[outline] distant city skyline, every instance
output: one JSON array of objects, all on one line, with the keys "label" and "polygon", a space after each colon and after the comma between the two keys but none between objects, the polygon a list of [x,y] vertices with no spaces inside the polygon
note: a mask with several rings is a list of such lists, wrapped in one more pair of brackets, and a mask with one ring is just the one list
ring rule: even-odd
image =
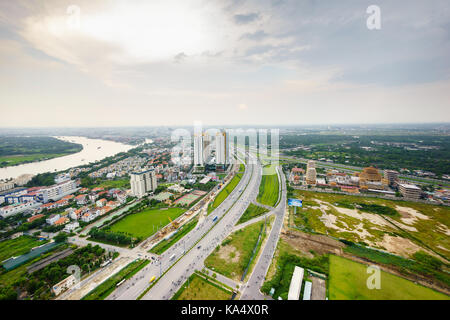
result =
[{"label": "distant city skyline", "polygon": [[[81,0],[73,2],[16,0],[0,2],[0,127],[123,127],[146,126],[191,126],[197,119],[210,126],[239,125],[330,125],[392,123],[450,123],[450,3],[446,1],[359,1],[319,2],[284,0],[243,1],[227,0],[214,2],[202,0],[127,1]],[[374,4],[381,8],[381,30],[367,29],[367,7]]]}]

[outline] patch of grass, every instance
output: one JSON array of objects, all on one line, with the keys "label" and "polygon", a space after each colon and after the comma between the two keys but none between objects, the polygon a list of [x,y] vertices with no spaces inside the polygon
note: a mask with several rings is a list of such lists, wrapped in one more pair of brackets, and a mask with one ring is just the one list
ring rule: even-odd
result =
[{"label": "patch of grass", "polygon": [[278,201],[279,189],[278,174],[272,174],[270,175],[263,175],[259,189],[259,193],[257,197],[257,201],[262,204],[274,207]]},{"label": "patch of grass", "polygon": [[103,300],[109,296],[115,289],[117,284],[122,280],[131,278],[133,276],[151,262],[148,260],[138,260],[132,262],[116,274],[109,278],[98,286],[81,299],[84,300]]},{"label": "patch of grass", "polygon": [[153,247],[149,252],[154,253],[159,255],[166,251],[168,249],[182,238],[188,233],[192,230],[194,229],[198,222],[197,218],[193,219],[193,220],[182,226],[181,230],[180,230],[173,236],[169,239],[167,240],[163,240]]},{"label": "patch of grass", "polygon": [[237,224],[241,224],[266,213],[270,211],[265,208],[250,203],[250,204],[245,211],[239,220]]},{"label": "patch of grass", "polygon": [[226,290],[218,285],[194,273],[194,274],[189,277],[189,281],[186,281],[173,297],[172,300],[230,300],[232,292]]},{"label": "patch of grass", "polygon": [[48,241],[41,241],[29,236],[22,236],[14,239],[10,239],[0,242],[0,262],[8,259],[14,256],[19,256],[29,252],[33,247],[36,247],[46,243]]},{"label": "patch of grass", "polygon": [[361,264],[338,256],[330,255],[330,262],[329,287],[329,299],[332,300],[431,300],[449,300],[450,298],[446,295],[416,284],[410,281],[383,271],[379,271],[381,276],[380,281],[381,289],[369,289],[367,286],[367,280],[370,275],[367,272],[367,265]]},{"label": "patch of grass", "polygon": [[[313,258],[309,258],[305,257],[281,239],[280,240],[277,247],[276,258],[272,263],[271,268],[273,277],[264,283],[261,289],[262,292],[269,294],[271,288],[276,289],[272,298],[276,299],[280,296],[286,301],[290,284],[293,273],[296,266],[309,269],[324,274],[328,274],[329,266],[329,262],[328,255],[316,256]],[[306,271],[304,276],[307,276]]]},{"label": "patch of grass", "polygon": [[[240,280],[249,262],[252,255],[252,252],[257,242],[261,229],[264,224],[264,221],[260,221],[235,232],[225,239],[222,244],[215,249],[211,255],[206,258],[205,263],[206,267],[225,276],[236,280]],[[234,253],[233,257],[230,256]]]},{"label": "patch of grass", "polygon": [[399,215],[398,212],[394,209],[388,206],[379,205],[377,204],[373,204],[359,203],[358,205],[360,206],[360,210],[372,213],[390,215]]},{"label": "patch of grass", "polygon": [[210,213],[220,205],[228,196],[235,188],[237,186],[243,175],[242,173],[237,173],[232,179],[219,193],[214,200],[214,202],[208,206],[208,214]]},{"label": "patch of grass", "polygon": [[169,218],[173,220],[183,214],[186,210],[179,208],[159,209],[146,208],[143,211],[129,215],[120,220],[109,227],[112,232],[124,233],[140,239],[145,239],[157,232],[157,228],[162,227],[170,223]]},{"label": "patch of grass", "polygon": [[103,181],[99,184],[95,186],[97,187],[101,187],[106,189],[113,188],[123,188],[128,189],[130,188],[130,184],[129,179],[123,179],[119,180],[109,180]]}]

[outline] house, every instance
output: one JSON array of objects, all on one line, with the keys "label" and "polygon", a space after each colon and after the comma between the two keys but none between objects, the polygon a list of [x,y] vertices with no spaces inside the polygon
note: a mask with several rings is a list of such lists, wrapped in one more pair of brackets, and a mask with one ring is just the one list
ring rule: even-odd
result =
[{"label": "house", "polygon": [[54,225],[56,221],[57,221],[61,218],[59,214],[54,214],[50,215],[46,220],[46,223],[50,225]]},{"label": "house", "polygon": [[64,227],[63,231],[69,233],[73,231],[79,227],[79,223],[77,222],[73,222],[68,224]]},{"label": "house", "polygon": [[113,209],[113,208],[109,206],[105,206],[102,208],[103,214],[106,214]]},{"label": "house", "polygon": [[75,196],[71,194],[71,195],[64,196],[62,199],[70,201],[71,200],[75,198]]},{"label": "house", "polygon": [[82,195],[79,195],[75,197],[75,201],[76,201],[78,205],[83,205],[87,203],[87,196],[84,194],[80,194]]},{"label": "house", "polygon": [[57,204],[53,202],[53,203],[42,204],[39,209],[42,210],[50,210],[56,208],[57,208],[58,205]]},{"label": "house", "polygon": [[55,202],[57,206],[58,207],[63,207],[68,205],[69,204],[67,199],[62,199]]},{"label": "house", "polygon": [[54,222],[55,227],[56,226],[59,226],[65,224],[69,222],[69,219],[66,217],[62,217],[60,218]]},{"label": "house", "polygon": [[52,292],[57,296],[62,292],[74,286],[77,282],[77,280],[73,274],[63,280],[52,287]]},{"label": "house", "polygon": [[98,207],[102,207],[106,205],[107,201],[105,198],[103,198],[97,201],[96,202],[96,206]]},{"label": "house", "polygon": [[106,205],[112,208],[115,208],[117,205],[118,204],[114,201],[108,201]]},{"label": "house", "polygon": [[102,191],[105,189],[101,187],[97,187],[93,189],[92,188],[92,192],[97,192]]},{"label": "house", "polygon": [[87,223],[92,221],[98,217],[98,213],[88,212],[84,214],[83,215],[81,219],[82,221]]},{"label": "house", "polygon": [[36,214],[38,215],[35,215],[27,219],[27,222],[30,223],[36,220],[44,217],[46,215],[40,214]]}]

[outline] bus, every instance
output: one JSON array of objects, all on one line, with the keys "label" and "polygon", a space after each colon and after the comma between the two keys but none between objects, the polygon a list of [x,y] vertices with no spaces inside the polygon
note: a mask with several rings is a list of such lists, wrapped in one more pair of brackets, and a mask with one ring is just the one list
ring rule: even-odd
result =
[{"label": "bus", "polygon": [[171,261],[175,259],[176,255],[174,253],[170,258],[169,260]]},{"label": "bus", "polygon": [[125,279],[121,280],[118,284],[117,282],[116,287],[118,287],[127,280]]}]

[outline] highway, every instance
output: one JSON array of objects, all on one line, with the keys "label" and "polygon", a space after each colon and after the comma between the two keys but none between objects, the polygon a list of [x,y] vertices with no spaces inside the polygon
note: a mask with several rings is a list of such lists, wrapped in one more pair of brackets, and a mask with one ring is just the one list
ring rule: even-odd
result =
[{"label": "highway", "polygon": [[286,210],[286,187],[285,176],[279,166],[278,169],[278,175],[281,180],[281,188],[280,193],[281,199],[278,205],[274,210],[275,217],[275,221],[267,241],[257,262],[247,283],[243,286],[240,300],[259,300],[270,299],[272,298],[261,294],[260,289],[263,283],[269,267],[272,261],[276,248],[283,224]]},{"label": "highway", "polygon": [[[203,268],[203,261],[225,237],[231,233],[233,227],[247,207],[249,203],[255,199],[259,191],[262,171],[260,164],[248,164],[244,174],[239,183],[226,199],[208,216],[189,233],[177,243],[161,255],[159,259],[151,260],[153,262],[115,290],[108,298],[114,300],[135,300],[150,286],[149,280],[154,276],[159,277],[164,274],[142,299],[169,299],[191,274],[196,270]],[[216,215],[217,219],[213,221]]]}]

